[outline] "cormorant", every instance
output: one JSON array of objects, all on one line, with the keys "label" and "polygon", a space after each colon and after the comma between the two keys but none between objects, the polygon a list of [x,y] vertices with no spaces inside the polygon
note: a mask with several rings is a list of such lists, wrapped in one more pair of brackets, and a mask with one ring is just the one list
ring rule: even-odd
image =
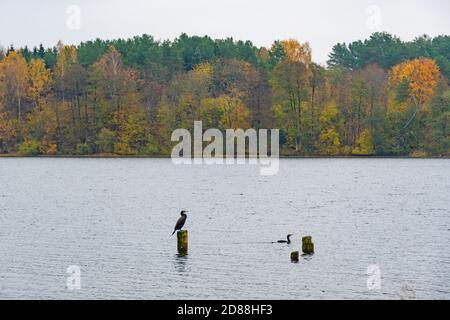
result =
[{"label": "cormorant", "polygon": [[288,234],[287,236],[287,240],[279,240],[276,242],[281,243],[285,243],[290,244],[291,242],[290,237],[294,234]]},{"label": "cormorant", "polygon": [[184,225],[186,221],[187,217],[186,212],[189,212],[186,210],[182,210],[180,213],[181,216],[177,221],[173,232],[172,235],[178,230],[182,230],[181,229]]}]

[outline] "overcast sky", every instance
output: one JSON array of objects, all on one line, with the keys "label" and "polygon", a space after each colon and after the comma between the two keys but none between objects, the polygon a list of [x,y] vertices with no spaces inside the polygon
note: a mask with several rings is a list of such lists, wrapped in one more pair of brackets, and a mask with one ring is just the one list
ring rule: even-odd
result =
[{"label": "overcast sky", "polygon": [[[0,45],[5,47],[13,43],[17,47],[27,45],[31,47],[42,43],[46,46],[54,46],[59,39],[68,44],[76,44],[82,41],[98,38],[106,39],[125,38],[146,33],[152,35],[157,39],[172,39],[183,32],[192,35],[208,35],[214,38],[232,37],[236,39],[251,40],[256,46],[270,46],[275,39],[296,38],[302,42],[309,41],[313,50],[313,59],[318,62],[325,62],[333,45],[338,42],[349,42],[367,37],[374,31],[388,31],[408,41],[424,33],[433,36],[441,34],[450,34],[450,0],[444,0],[269,0],[84,0],[0,0]],[[67,12],[71,5],[76,5],[80,10],[80,24],[78,29],[76,10]]]}]

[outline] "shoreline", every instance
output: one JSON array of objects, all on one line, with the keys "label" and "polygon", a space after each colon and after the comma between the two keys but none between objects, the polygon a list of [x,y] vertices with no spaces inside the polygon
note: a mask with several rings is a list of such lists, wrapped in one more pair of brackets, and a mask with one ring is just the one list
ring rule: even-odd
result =
[{"label": "shoreline", "polygon": [[[103,154],[81,155],[29,155],[7,154],[0,154],[0,158],[63,158],[95,159],[140,159],[170,159],[171,155],[164,155],[160,154],[156,155],[125,155]],[[362,159],[360,158],[367,159],[450,159],[450,155],[440,156],[422,156],[418,157],[408,156],[385,156],[375,155],[371,156],[367,155],[337,155],[333,156],[307,155],[280,155],[278,159]],[[193,160],[196,157],[192,157]]]}]

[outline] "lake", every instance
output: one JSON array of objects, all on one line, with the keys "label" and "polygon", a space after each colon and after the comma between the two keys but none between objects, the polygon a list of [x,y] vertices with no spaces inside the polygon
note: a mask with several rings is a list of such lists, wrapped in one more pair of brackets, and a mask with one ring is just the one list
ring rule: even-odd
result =
[{"label": "lake", "polygon": [[[432,299],[450,299],[450,159],[281,159],[278,175],[261,177],[258,166],[222,166],[174,165],[166,159],[0,158],[0,299],[328,299],[398,299],[405,298]],[[181,209],[190,210],[185,228],[189,230],[189,256],[177,256],[176,236],[170,236]],[[290,253],[301,248],[301,236],[312,235],[316,254],[300,257],[299,263],[290,263]],[[81,290],[67,289],[67,268],[73,265],[80,267]],[[271,243],[285,237],[289,233],[294,233],[292,244]],[[375,268],[379,286],[371,287],[372,272]]]}]

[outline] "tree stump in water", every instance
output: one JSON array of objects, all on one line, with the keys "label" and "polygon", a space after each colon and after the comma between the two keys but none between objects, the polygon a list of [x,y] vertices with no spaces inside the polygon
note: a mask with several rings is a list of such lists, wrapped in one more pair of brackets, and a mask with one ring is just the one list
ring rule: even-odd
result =
[{"label": "tree stump in water", "polygon": [[304,254],[313,254],[314,252],[314,245],[312,242],[312,237],[310,236],[306,236],[302,238],[302,250]]},{"label": "tree stump in water", "polygon": [[178,254],[183,256],[188,254],[188,231],[186,230],[181,230],[177,232],[177,242]]}]

